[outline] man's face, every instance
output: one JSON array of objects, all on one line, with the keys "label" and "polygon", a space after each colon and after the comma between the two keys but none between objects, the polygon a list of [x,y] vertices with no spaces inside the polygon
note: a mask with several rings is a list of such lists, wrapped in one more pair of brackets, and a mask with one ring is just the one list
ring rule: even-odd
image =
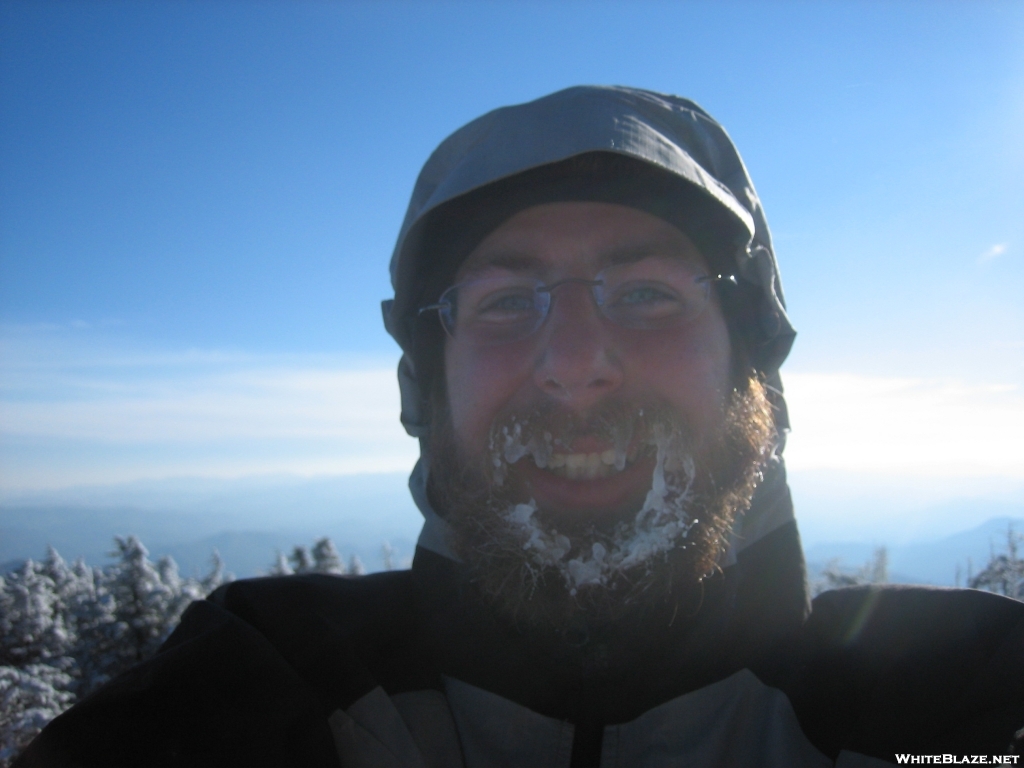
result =
[{"label": "man's face", "polygon": [[[687,425],[690,443],[698,446],[720,428],[731,383],[731,349],[726,324],[714,295],[704,311],[686,324],[657,330],[637,330],[617,326],[600,314],[586,285],[569,282],[554,291],[550,312],[543,326],[531,337],[510,343],[482,347],[458,336],[448,339],[445,348],[446,383],[452,430],[460,464],[471,464],[492,453],[492,427],[504,414],[542,411],[579,424],[611,403],[658,403]],[[707,274],[707,264],[690,240],[679,229],[652,215],[623,205],[587,202],[559,202],[529,208],[508,219],[476,247],[461,268],[455,281],[512,273],[538,279],[549,285],[566,278],[592,279],[609,265],[646,259],[678,259]],[[607,518],[638,510],[651,486],[656,457],[627,445],[632,459],[621,469],[607,461],[615,447],[608,435],[588,433],[585,427],[566,435],[553,434],[552,461],[543,469],[527,454],[510,468],[524,493],[536,501],[537,508],[573,522]]]},{"label": "man's face", "polygon": [[[729,332],[714,294],[695,316],[683,308],[701,306],[705,294],[691,290],[708,266],[684,233],[657,217],[617,204],[565,202],[526,208],[496,229],[468,256],[455,281],[475,281],[459,291],[463,317],[445,346],[446,401],[433,415],[429,493],[450,526],[453,546],[483,598],[516,621],[539,627],[566,627],[582,615],[601,621],[619,620],[657,605],[670,623],[682,594],[699,595],[698,582],[715,568],[736,515],[747,509],[775,430],[764,387],[753,370],[734,378]],[[552,288],[546,320],[534,331],[529,288],[539,282]],[[598,309],[589,282],[602,273],[605,311],[623,322],[617,325]],[[487,277],[501,278],[502,292],[483,285]]]}]

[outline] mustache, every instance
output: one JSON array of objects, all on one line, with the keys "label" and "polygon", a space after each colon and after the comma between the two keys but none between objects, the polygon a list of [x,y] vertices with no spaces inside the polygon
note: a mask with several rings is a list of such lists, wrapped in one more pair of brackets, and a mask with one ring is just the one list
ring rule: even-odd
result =
[{"label": "mustache", "polygon": [[493,428],[518,423],[536,430],[550,431],[556,442],[564,444],[577,437],[594,436],[613,439],[624,430],[632,430],[676,417],[675,409],[667,404],[649,398],[642,400],[617,398],[607,400],[584,412],[569,410],[555,402],[544,401],[526,408],[508,407],[497,414]]}]

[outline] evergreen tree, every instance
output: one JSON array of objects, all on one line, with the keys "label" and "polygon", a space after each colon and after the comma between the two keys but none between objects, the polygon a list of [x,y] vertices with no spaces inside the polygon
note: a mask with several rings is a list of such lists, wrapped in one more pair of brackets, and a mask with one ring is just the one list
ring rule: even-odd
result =
[{"label": "evergreen tree", "polygon": [[288,558],[278,550],[275,564],[266,572],[271,576],[283,576],[292,575],[294,572],[289,564]]},{"label": "evergreen tree", "polygon": [[816,578],[810,584],[813,597],[828,590],[867,584],[878,584],[888,582],[888,553],[886,547],[880,547],[875,550],[873,557],[859,569],[851,570],[842,568],[838,558],[829,561]]},{"label": "evergreen tree", "polygon": [[269,569],[269,575],[277,576],[294,574],[319,573],[338,575],[350,574],[361,575],[365,573],[365,569],[358,557],[353,555],[347,568],[331,539],[324,537],[316,541],[311,550],[302,545],[296,545],[286,560],[279,552],[276,563]]},{"label": "evergreen tree", "polygon": [[395,552],[390,542],[386,541],[381,545],[381,555],[383,567],[383,570],[388,571],[394,570],[396,568],[395,561]]},{"label": "evergreen tree", "polygon": [[80,560],[70,567],[52,547],[43,562],[26,561],[20,568],[0,580],[0,768],[4,768],[49,720],[103,683],[154,652],[175,627],[187,605],[231,578],[215,552],[211,572],[202,580],[180,578],[175,561],[166,557],[153,565],[144,546],[136,537],[116,538],[115,562],[103,569],[91,568]]},{"label": "evergreen tree", "polygon": [[72,704],[75,698],[72,692],[72,676],[58,666],[47,664],[30,664],[23,668],[12,666],[0,666],[0,766],[8,766],[17,755],[46,724]]},{"label": "evergreen tree", "polygon": [[341,575],[347,572],[338,552],[330,538],[325,537],[315,543],[312,550],[313,562],[313,572]]},{"label": "evergreen tree", "polygon": [[[182,578],[173,559],[165,557],[153,564],[146,548],[136,536],[116,537],[112,563],[102,568],[89,567],[81,559],[69,566],[52,547],[42,562],[29,561],[0,580],[0,768],[5,768],[50,719],[118,674],[153,654],[171,633],[187,606],[231,579],[218,552],[213,553],[210,572],[202,579]],[[361,574],[366,570],[357,555],[350,558],[348,568],[330,538],[321,538],[311,549],[296,545],[288,559],[280,552],[270,575],[288,575],[292,573]]]},{"label": "evergreen tree", "polygon": [[970,588],[982,589],[1018,599],[1024,599],[1024,560],[1019,555],[1019,550],[1024,537],[1013,530],[1012,526],[1007,528],[1006,541],[1006,552],[995,553],[994,549],[985,568],[967,581]]},{"label": "evergreen tree", "polygon": [[349,562],[348,571],[350,574],[358,576],[366,573],[365,567],[361,560],[357,555],[353,554],[350,558]]},{"label": "evergreen tree", "polygon": [[28,559],[21,569],[12,573],[4,580],[3,591],[0,601],[0,665],[21,667],[60,656],[68,638],[63,622],[54,582],[46,573],[43,565]]},{"label": "evergreen tree", "polygon": [[288,559],[291,565],[292,572],[296,574],[301,574],[313,572],[313,564],[308,550],[304,546],[296,545]]}]

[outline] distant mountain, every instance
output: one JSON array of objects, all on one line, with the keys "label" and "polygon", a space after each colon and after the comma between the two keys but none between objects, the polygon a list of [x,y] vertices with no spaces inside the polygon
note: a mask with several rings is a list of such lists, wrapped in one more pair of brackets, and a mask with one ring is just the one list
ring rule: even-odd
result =
[{"label": "distant mountain", "polygon": [[887,476],[878,474],[825,470],[791,470],[789,478],[802,539],[807,547],[826,542],[877,542],[895,546],[952,536],[1000,517],[1024,517],[1024,479],[1006,478],[989,478],[985,479]]},{"label": "distant mountain", "polygon": [[219,527],[231,525],[230,517],[181,512],[157,512],[134,508],[94,508],[59,505],[49,506],[0,507],[0,562],[44,557],[47,545],[52,545],[68,560],[81,556],[93,564],[101,564],[112,549],[114,535],[135,534],[149,546],[166,545],[189,536],[215,533]]},{"label": "distant mountain", "polygon": [[310,546],[318,538],[329,535],[345,558],[356,553],[370,571],[381,568],[381,543],[390,542],[398,562],[411,557],[422,519],[409,494],[405,474],[380,474],[307,479],[286,478],[262,478],[231,481],[169,481],[67,490],[6,500],[0,507],[0,563],[18,564],[27,558],[42,558],[50,544],[67,560],[82,556],[91,564],[101,565],[112,548],[114,535],[137,534],[155,558],[170,553],[185,574],[206,572],[213,549],[218,549],[228,569],[240,577],[259,575],[273,564],[277,551],[289,552],[294,545]]},{"label": "distant mountain", "polygon": [[[962,532],[931,541],[919,541],[897,546],[888,547],[890,582],[923,583],[954,587],[959,576],[961,585],[965,585],[969,574],[982,570],[993,551],[1005,550],[1008,527],[1024,534],[1024,517],[1000,517],[991,519],[978,526]],[[834,558],[839,558],[841,567],[859,568],[871,558],[876,548],[885,543],[845,542],[825,542],[808,547],[805,552],[809,570],[817,571]]]},{"label": "distant mountain", "polygon": [[415,537],[372,537],[359,541],[344,537],[344,529],[311,535],[307,532],[224,531],[209,537],[160,548],[159,554],[173,557],[181,573],[198,576],[209,572],[212,554],[216,549],[225,564],[225,569],[240,578],[263,575],[274,565],[278,551],[287,556],[297,544],[309,549],[320,537],[330,536],[347,566],[352,556],[357,556],[368,572],[379,571],[384,567],[382,547],[385,542],[392,548],[394,567],[409,567],[415,548]]},{"label": "distant mountain", "polygon": [[[0,564],[19,564],[26,558],[42,558],[50,543],[68,560],[81,556],[96,566],[105,563],[115,535],[136,534],[155,557],[172,554],[184,574],[195,575],[206,572],[212,551],[218,549],[228,569],[240,577],[259,575],[272,565],[278,551],[287,554],[295,544],[309,546],[320,537],[329,536],[346,559],[356,553],[370,571],[381,568],[380,547],[385,540],[395,548],[398,561],[411,558],[422,520],[409,494],[405,473],[307,478],[284,476],[215,480],[187,478],[68,489],[43,493],[4,495],[0,501]],[[831,476],[818,478],[795,473],[803,496],[797,511],[809,566],[818,569],[837,556],[849,569],[863,566],[878,545],[888,545],[890,575],[897,581],[953,585],[958,564],[965,581],[969,562],[976,573],[987,562],[991,546],[1000,547],[1010,521],[1024,533],[1024,505],[1012,487],[1007,501],[962,499],[915,505],[913,489],[892,494],[890,508],[878,501],[887,488],[870,489],[877,497],[836,501],[851,489],[842,487],[828,500]],[[863,522],[856,530],[846,524],[855,517]],[[885,517],[887,525],[869,523]],[[857,478],[844,481],[852,487]]]}]

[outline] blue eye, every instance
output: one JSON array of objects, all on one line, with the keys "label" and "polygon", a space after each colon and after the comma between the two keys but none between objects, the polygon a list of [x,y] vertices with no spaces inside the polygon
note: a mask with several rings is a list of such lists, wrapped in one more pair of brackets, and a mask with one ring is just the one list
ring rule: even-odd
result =
[{"label": "blue eye", "polygon": [[452,287],[442,297],[447,299],[451,308],[441,315],[447,331],[454,338],[464,338],[486,346],[514,341],[527,337],[543,322],[549,302],[548,296],[537,293],[541,284],[538,280],[516,276],[497,276],[470,280]]},{"label": "blue eye", "polygon": [[615,300],[616,304],[629,305],[634,305],[651,304],[666,301],[677,301],[676,297],[666,291],[653,286],[639,286],[630,289],[617,296]]},{"label": "blue eye", "polygon": [[508,290],[501,290],[487,294],[473,303],[473,322],[491,325],[507,325],[528,322],[532,323],[541,311],[537,308],[535,292],[531,290],[527,291],[517,288]]},{"label": "blue eye", "polygon": [[628,328],[657,328],[676,322],[681,318],[692,314],[691,299],[686,293],[675,286],[659,280],[631,281],[613,287],[604,303],[603,310],[606,316],[615,323]]},{"label": "blue eye", "polygon": [[514,312],[531,311],[534,307],[533,296],[520,293],[513,293],[490,298],[479,307],[478,311],[482,313],[495,311]]}]

